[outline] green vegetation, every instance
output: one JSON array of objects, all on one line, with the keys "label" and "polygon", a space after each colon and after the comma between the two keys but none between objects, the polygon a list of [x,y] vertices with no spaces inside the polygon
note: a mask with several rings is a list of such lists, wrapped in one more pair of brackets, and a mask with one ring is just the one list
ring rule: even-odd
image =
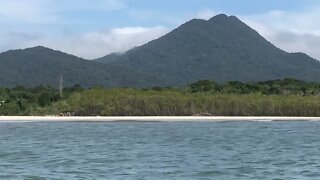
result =
[{"label": "green vegetation", "polygon": [[288,53],[277,48],[265,39],[254,30],[233,16],[219,15],[207,21],[198,19],[191,20],[164,36],[158,39],[141,46],[120,54],[112,54],[96,60],[109,65],[128,66],[136,70],[158,78],[163,81],[162,86],[181,86],[202,79],[209,79],[221,83],[237,80],[237,81],[246,82],[252,81],[256,82],[274,79],[281,79],[289,77],[306,81],[315,82],[320,82],[320,62],[302,53]]},{"label": "green vegetation", "polygon": [[288,53],[279,49],[266,40],[255,31],[234,16],[218,15],[207,21],[198,19],[191,20],[164,36],[139,47],[134,48],[124,53],[113,54],[91,61],[58,51],[43,47],[36,47],[20,50],[13,50],[0,53],[0,87],[14,87],[18,85],[29,87],[49,85],[53,87],[58,87],[61,73],[64,78],[64,86],[68,87],[79,83],[86,88],[98,85],[109,88],[129,87],[142,88],[150,88],[156,86],[173,86],[181,87],[201,79],[209,79],[221,83],[230,81],[255,82],[273,79],[282,79],[288,77],[314,82],[320,82],[320,62],[302,53]]},{"label": "green vegetation", "polygon": [[0,87],[14,87],[18,85],[22,85],[26,87],[32,87],[42,85],[49,85],[54,87],[58,87],[61,73],[63,76],[63,83],[65,87],[69,87],[75,84],[80,84],[85,87],[91,87],[95,85],[101,85],[105,87],[124,87],[128,86],[133,87],[149,87],[158,85],[152,82],[162,83],[156,78],[152,78],[147,75],[143,74],[131,69],[130,67],[120,67],[116,65],[108,65],[87,60],[82,59],[59,51],[55,51],[44,47],[35,47],[22,50],[14,50],[0,53]]},{"label": "green vegetation", "polygon": [[58,90],[48,87],[41,87],[27,88],[19,86],[11,89],[5,88],[0,88],[0,114],[5,115],[61,115],[71,112],[72,115],[85,116],[136,116],[140,115],[147,116],[170,116],[195,115],[204,113],[208,113],[219,116],[320,116],[320,84],[316,83],[309,83],[293,79],[285,79],[281,80],[269,81],[254,83],[229,82],[222,85],[208,80],[204,80],[191,84],[186,89],[165,88],[157,87],[150,89],[134,89],[130,88],[114,89],[107,89],[100,87],[85,89],[78,85],[64,89],[63,97],[60,97]]},{"label": "green vegetation", "polygon": [[12,89],[6,88],[0,88],[0,115],[38,115],[48,113],[50,114],[50,110],[52,105],[61,101],[64,101],[70,97],[74,93],[79,92],[84,90],[78,85],[72,86],[74,87],[64,89],[64,95],[62,99],[60,96],[58,90],[55,89],[49,86],[39,86],[32,88],[26,88],[22,86],[18,86]]}]

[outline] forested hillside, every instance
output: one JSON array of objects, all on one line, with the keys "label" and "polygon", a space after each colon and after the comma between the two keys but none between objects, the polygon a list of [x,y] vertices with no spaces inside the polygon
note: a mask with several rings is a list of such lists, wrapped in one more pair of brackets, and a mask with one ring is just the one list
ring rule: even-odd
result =
[{"label": "forested hillside", "polygon": [[101,86],[108,87],[149,87],[155,85],[160,85],[161,81],[156,78],[152,78],[145,74],[125,66],[109,65],[102,64],[87,60],[82,59],[59,51],[55,51],[44,47],[37,47],[21,50],[14,50],[6,52],[0,54],[0,86],[7,87],[12,87],[21,85],[23,86],[32,87],[42,85],[50,85],[54,87],[59,87],[60,77],[63,74],[63,84],[67,87],[79,84],[82,86],[87,87]]},{"label": "forested hillside", "polygon": [[222,14],[214,17],[207,21],[205,20],[195,19],[188,22],[164,36],[140,47],[137,47],[123,54],[113,54],[96,60],[96,61],[114,65],[125,66],[129,66],[138,71],[163,79],[170,86],[183,85],[202,79],[209,79],[217,82],[238,81],[246,82],[253,81],[259,81],[289,78],[294,78],[309,81],[320,82],[320,62],[302,53],[288,53],[274,46],[251,28],[234,16],[227,16]]},{"label": "forested hillside", "polygon": [[20,85],[28,87],[34,87],[40,85],[58,87],[61,74],[63,78],[63,86],[68,87],[78,84],[84,87],[102,86],[107,87],[128,87],[149,88],[154,86],[167,87],[182,87],[188,84],[202,79],[206,79],[221,83],[232,81],[249,82],[265,81],[277,79],[293,78],[311,82],[320,82],[320,62],[302,53],[288,53],[277,48],[266,40],[255,31],[234,16],[218,15],[207,21],[198,19],[191,20],[164,36],[160,38],[121,54],[112,54],[94,61],[85,60],[65,53],[40,46],[21,50],[13,50],[0,53],[0,87],[14,87]]}]

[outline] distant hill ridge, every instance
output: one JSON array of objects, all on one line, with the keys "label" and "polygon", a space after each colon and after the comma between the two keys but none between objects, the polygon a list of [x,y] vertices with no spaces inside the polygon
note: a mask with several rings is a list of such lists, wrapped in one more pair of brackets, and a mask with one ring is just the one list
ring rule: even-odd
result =
[{"label": "distant hill ridge", "polygon": [[54,87],[58,87],[61,73],[63,76],[64,86],[72,86],[76,84],[79,84],[85,87],[91,87],[101,85],[107,87],[121,87],[125,86],[140,87],[147,87],[153,84],[149,83],[155,81],[155,79],[151,78],[128,67],[113,65],[108,65],[102,64],[92,61],[85,60],[59,51],[55,51],[45,47],[37,46],[39,47],[29,48],[22,50],[11,50],[0,54],[0,70],[1,74],[0,79],[0,86],[5,87],[12,87],[20,85],[27,86],[50,85]]},{"label": "distant hill ridge", "polygon": [[92,61],[85,60],[69,54],[39,46],[22,50],[12,50],[0,54],[0,86],[6,86],[10,87],[18,85],[32,86],[41,85],[47,85],[58,86],[60,74],[64,76],[65,86],[71,86],[75,84],[80,84],[88,88],[97,85],[109,87],[140,87],[163,86],[182,86],[203,79],[213,80],[218,82],[235,81],[260,81],[288,78],[293,78],[308,81],[320,82],[320,62],[302,53],[288,53],[276,47],[265,39],[254,30],[234,16],[229,16],[222,14],[214,17],[209,20],[194,19],[182,25],[166,35],[139,47],[134,48],[124,53],[118,54],[114,53]]}]

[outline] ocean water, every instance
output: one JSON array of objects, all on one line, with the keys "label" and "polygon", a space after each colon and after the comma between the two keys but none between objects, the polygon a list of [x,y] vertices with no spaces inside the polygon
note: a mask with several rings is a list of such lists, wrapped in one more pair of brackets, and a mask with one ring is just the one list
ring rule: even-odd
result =
[{"label": "ocean water", "polygon": [[132,123],[128,122],[114,123],[0,123],[0,179],[102,179],[145,179],[149,180],[156,179],[216,179],[221,180],[276,179],[291,180],[295,179],[302,180],[306,179],[315,180],[320,180],[320,122],[298,122],[225,122],[203,123]]}]

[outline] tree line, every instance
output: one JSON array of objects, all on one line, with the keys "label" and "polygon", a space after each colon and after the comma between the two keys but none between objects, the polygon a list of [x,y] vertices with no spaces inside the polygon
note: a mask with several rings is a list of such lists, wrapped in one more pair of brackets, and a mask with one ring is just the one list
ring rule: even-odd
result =
[{"label": "tree line", "polygon": [[320,83],[315,83],[305,82],[293,79],[285,79],[281,80],[267,81],[254,83],[250,82],[246,83],[233,81],[223,84],[219,84],[209,80],[203,80],[190,84],[186,88],[160,87],[156,87],[148,89],[120,88],[115,88],[111,89],[100,87],[85,89],[78,85],[64,89],[62,98],[58,90],[49,86],[41,86],[30,88],[19,86],[11,89],[7,88],[0,88],[0,115],[65,115],[65,113],[70,112],[74,115],[83,116],[185,116],[207,114],[219,116],[320,116]]},{"label": "tree line", "polygon": [[239,94],[247,94],[258,93],[268,95],[301,95],[305,96],[312,95],[320,95],[320,83],[306,82],[290,78],[285,79],[281,80],[264,81],[255,83],[251,82],[246,83],[237,81],[233,81],[223,84],[219,84],[209,80],[201,80],[195,83],[190,84],[188,87],[190,92],[212,92]]}]

